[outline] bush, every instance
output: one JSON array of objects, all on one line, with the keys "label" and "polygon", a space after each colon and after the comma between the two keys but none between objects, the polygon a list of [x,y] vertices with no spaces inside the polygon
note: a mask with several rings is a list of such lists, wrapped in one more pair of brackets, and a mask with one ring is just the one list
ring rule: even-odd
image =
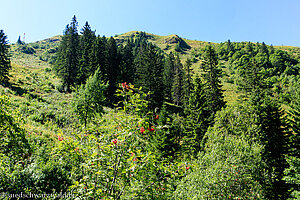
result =
[{"label": "bush", "polygon": [[245,106],[236,108],[232,108],[228,107],[217,114],[214,126],[209,128],[205,136],[206,143],[204,152],[200,152],[198,160],[194,171],[182,180],[178,186],[174,194],[175,199],[261,199],[265,199],[266,188],[269,184],[264,164],[261,153],[264,147],[255,140],[256,136],[260,129],[255,123],[257,119],[252,108]]},{"label": "bush", "polygon": [[36,53],[34,49],[34,48],[31,47],[26,45],[23,45],[21,46],[17,49],[23,53],[28,54],[32,54]]}]

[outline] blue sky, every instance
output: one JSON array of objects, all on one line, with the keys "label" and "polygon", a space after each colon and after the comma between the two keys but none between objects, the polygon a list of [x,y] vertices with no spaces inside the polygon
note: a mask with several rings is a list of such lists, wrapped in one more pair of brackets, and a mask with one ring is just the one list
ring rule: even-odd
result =
[{"label": "blue sky", "polygon": [[52,36],[62,34],[66,25],[69,24],[73,16],[76,15],[80,29],[87,20],[97,34],[108,36],[112,36],[130,31],[144,31],[150,33],[161,35],[165,35],[176,34],[184,38],[204,41],[219,42],[223,42],[229,39],[232,41],[240,41],[263,42],[267,44],[279,45],[300,46],[300,0],[294,0],[185,0],[183,1],[177,0],[66,0],[7,0],[1,1],[0,26],[8,36],[9,41],[13,43],[17,41],[19,35],[26,33],[26,43],[48,38]]}]

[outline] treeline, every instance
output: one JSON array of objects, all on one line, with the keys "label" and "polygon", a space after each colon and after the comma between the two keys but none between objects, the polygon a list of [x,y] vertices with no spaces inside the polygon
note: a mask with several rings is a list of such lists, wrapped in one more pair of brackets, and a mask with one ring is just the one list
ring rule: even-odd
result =
[{"label": "treeline", "polygon": [[86,82],[87,78],[93,75],[98,68],[101,74],[101,80],[105,83],[109,83],[106,92],[107,105],[112,105],[119,102],[115,95],[118,84],[124,82],[131,83],[138,87],[142,87],[144,91],[151,91],[151,95],[149,95],[150,105],[151,108],[161,107],[165,101],[179,106],[187,104],[191,88],[192,76],[191,63],[189,60],[183,65],[178,54],[165,55],[162,50],[147,41],[146,35],[142,32],[127,40],[126,44],[117,46],[115,39],[112,37],[108,38],[97,36],[88,23],[82,28],[81,35],[78,32],[78,26],[75,15],[71,23],[66,28],[60,45],[57,54],[57,60],[54,68],[57,74],[62,80],[62,90],[69,92],[76,87]]}]

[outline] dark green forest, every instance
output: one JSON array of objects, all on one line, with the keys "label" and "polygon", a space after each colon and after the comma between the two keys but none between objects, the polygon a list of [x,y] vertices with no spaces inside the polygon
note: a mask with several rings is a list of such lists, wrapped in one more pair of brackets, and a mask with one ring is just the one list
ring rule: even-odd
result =
[{"label": "dark green forest", "polygon": [[[252,42],[233,42],[213,43],[187,40],[175,35],[168,37],[160,37],[143,32],[135,32],[109,37],[97,35],[88,22],[80,29],[75,15],[62,35],[28,44],[18,39],[15,44],[8,44],[4,30],[0,31],[0,193],[0,199],[17,198],[12,194],[37,195],[31,198],[46,199],[235,199],[273,199],[300,199],[300,135],[300,47],[281,47]],[[16,196],[27,200],[29,196]]]}]

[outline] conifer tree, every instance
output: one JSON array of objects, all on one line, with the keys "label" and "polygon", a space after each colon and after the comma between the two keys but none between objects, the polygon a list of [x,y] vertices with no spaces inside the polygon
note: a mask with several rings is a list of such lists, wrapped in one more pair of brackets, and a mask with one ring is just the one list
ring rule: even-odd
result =
[{"label": "conifer tree", "polygon": [[19,45],[25,44],[21,41],[21,36],[19,36],[17,42],[18,46]]},{"label": "conifer tree", "polygon": [[168,54],[165,60],[165,65],[163,73],[163,77],[165,90],[165,96],[166,100],[171,101],[172,99],[172,87],[174,79],[175,60],[174,54],[171,51],[169,55]]},{"label": "conifer tree", "polygon": [[294,100],[290,105],[291,108],[288,113],[289,118],[288,120],[288,124],[292,132],[290,135],[289,140],[289,155],[294,156],[300,156],[300,90],[298,87],[298,90]]},{"label": "conifer tree", "polygon": [[177,55],[175,59],[174,70],[174,78],[172,88],[172,95],[173,103],[178,106],[182,106],[183,98],[183,78],[184,74],[183,70],[183,66],[178,55]]},{"label": "conifer tree", "polygon": [[[92,63],[93,69],[98,69],[99,68],[101,72],[103,81],[107,82],[108,81],[106,68],[107,58],[107,51],[106,47],[107,41],[105,37],[103,37],[97,36],[93,44],[92,51]],[[91,70],[93,71],[95,70]]]},{"label": "conifer tree", "polygon": [[163,89],[164,89],[163,82],[163,55],[159,49],[155,46],[153,44],[144,42],[141,45],[139,52],[135,58],[134,63],[136,70],[136,78],[135,83],[138,87],[142,87],[144,91],[150,91],[153,93],[149,97],[150,104],[149,107],[151,109],[160,108],[164,100],[164,96]]},{"label": "conifer tree", "polygon": [[112,37],[108,40],[107,45],[107,53],[105,70],[108,83],[109,84],[107,89],[106,98],[107,98],[109,103],[112,104],[117,103],[117,99],[115,95],[117,87],[117,83],[120,75],[119,60],[119,55],[118,50],[115,39]]},{"label": "conifer tree", "polygon": [[192,64],[191,60],[189,59],[187,59],[183,69],[184,73],[183,88],[183,104],[185,108],[186,108],[189,103],[189,99],[191,94],[192,86],[193,88],[192,77],[192,73],[193,73],[191,68]]},{"label": "conifer tree", "polygon": [[93,53],[93,42],[94,44],[96,38],[95,33],[95,31],[92,31],[90,26],[87,21],[83,28],[81,33],[82,35],[80,38],[80,48],[81,56],[79,62],[79,82],[81,83],[85,83],[86,79],[95,72],[96,68],[95,64],[94,66],[95,61],[92,60],[96,58],[92,55]]},{"label": "conifer tree", "polygon": [[193,153],[197,154],[201,148],[201,144],[203,137],[206,132],[209,125],[211,115],[209,112],[209,105],[206,98],[204,85],[199,77],[196,77],[194,81],[193,88],[191,91],[188,104],[184,112],[185,112],[184,133],[185,133],[184,140],[184,151],[188,151],[192,150]]},{"label": "conifer tree", "polygon": [[8,74],[9,76],[9,70],[11,69],[11,65],[9,56],[8,52],[9,48],[7,40],[7,36],[5,34],[3,30],[0,30],[0,84],[5,83],[7,83],[9,79]]},{"label": "conifer tree", "polygon": [[263,72],[264,67],[263,63],[259,63],[255,58],[250,58],[248,63],[246,63],[242,67],[240,75],[243,78],[240,85],[242,90],[246,93],[246,98],[243,100],[248,100],[254,107],[259,120],[258,120],[257,124],[262,128],[258,139],[264,147],[263,156],[266,163],[268,171],[270,172],[269,177],[272,181],[271,185],[268,189],[267,196],[268,194],[268,199],[284,199],[287,190],[287,186],[282,179],[284,168],[286,165],[284,154],[288,153],[287,142],[286,124],[283,119],[283,114],[280,110],[279,105],[271,99],[267,85],[264,80],[265,75]]},{"label": "conifer tree", "polygon": [[263,155],[265,160],[267,164],[267,168],[271,171],[274,170],[274,174],[270,174],[270,178],[272,179],[272,185],[268,192],[269,199],[285,199],[285,195],[287,191],[287,186],[282,179],[284,174],[284,169],[287,165],[283,155],[288,154],[287,141],[286,125],[283,119],[283,114],[280,110],[279,105],[272,100],[264,93],[260,96],[260,100],[255,99],[252,103],[256,109],[259,120],[258,125],[260,125],[262,130],[260,137],[261,142],[264,146],[264,150]]},{"label": "conifer tree", "polygon": [[79,40],[78,29],[77,31],[78,24],[76,18],[76,16],[74,16],[71,21],[70,25],[67,25],[58,50],[58,55],[57,60],[55,64],[54,69],[59,77],[62,79],[62,83],[65,88],[66,91],[69,92],[71,91],[71,86],[74,86],[80,83],[79,78],[78,80],[79,66],[80,51],[79,46]]},{"label": "conifer tree", "polygon": [[217,55],[215,51],[211,45],[208,45],[205,50],[204,57],[204,59],[201,66],[204,72],[203,77],[205,81],[205,85],[206,89],[207,99],[209,103],[209,106],[211,110],[211,114],[214,116],[215,113],[223,107],[225,106],[225,102],[224,100],[222,87],[221,83],[220,78],[222,74],[222,70],[218,67],[218,60]]},{"label": "conifer tree", "polygon": [[120,48],[120,55],[121,59],[120,66],[120,80],[121,82],[134,83],[135,67],[134,69],[133,61],[134,59],[132,51],[132,46],[130,41],[128,40],[127,44],[123,47],[122,45]]},{"label": "conifer tree", "polygon": [[265,43],[263,42],[259,47],[259,52],[263,54],[269,55],[269,51]]}]

